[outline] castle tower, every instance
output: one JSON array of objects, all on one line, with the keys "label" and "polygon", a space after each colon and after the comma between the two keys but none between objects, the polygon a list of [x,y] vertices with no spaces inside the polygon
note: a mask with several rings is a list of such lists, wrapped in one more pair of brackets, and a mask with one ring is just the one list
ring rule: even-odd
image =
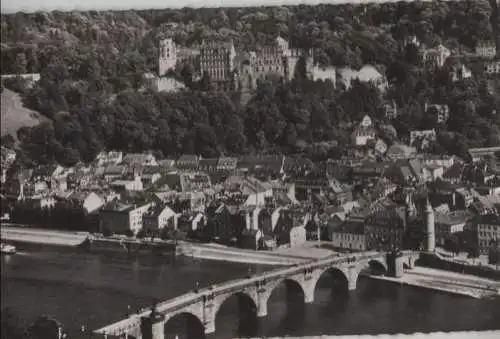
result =
[{"label": "castle tower", "polygon": [[429,252],[434,252],[435,248],[435,218],[434,211],[430,203],[428,197],[427,200],[424,215],[425,215],[426,231],[427,236],[426,243],[426,250]]},{"label": "castle tower", "polygon": [[500,59],[500,6],[498,2],[498,0],[489,0],[490,6],[491,4],[491,9],[490,22],[494,37],[494,40],[496,48],[496,57]]},{"label": "castle tower", "polygon": [[176,46],[172,38],[168,38],[160,41],[159,49],[158,70],[159,76],[163,76],[170,70],[175,68],[177,61],[177,53]]}]

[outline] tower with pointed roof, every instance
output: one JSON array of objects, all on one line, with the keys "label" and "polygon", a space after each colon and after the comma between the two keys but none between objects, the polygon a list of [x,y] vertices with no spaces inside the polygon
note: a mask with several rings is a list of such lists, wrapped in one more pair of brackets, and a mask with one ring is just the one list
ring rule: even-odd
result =
[{"label": "tower with pointed roof", "polygon": [[431,204],[430,203],[429,199],[427,198],[425,210],[424,215],[425,215],[426,231],[427,238],[426,239],[426,251],[430,252],[434,252],[435,248],[435,218],[434,211]]}]

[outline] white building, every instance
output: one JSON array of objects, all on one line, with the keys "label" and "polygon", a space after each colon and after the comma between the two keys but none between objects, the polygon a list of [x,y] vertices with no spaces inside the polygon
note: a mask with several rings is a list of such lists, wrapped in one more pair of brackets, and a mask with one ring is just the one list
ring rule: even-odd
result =
[{"label": "white building", "polygon": [[140,176],[136,176],[134,180],[119,180],[113,181],[110,185],[111,188],[119,192],[128,191],[141,191],[144,189],[142,181]]},{"label": "white building", "polygon": [[488,75],[496,75],[500,74],[500,61],[492,61],[485,64],[485,73]]},{"label": "white building", "polygon": [[143,230],[155,231],[166,227],[173,229],[177,229],[178,223],[178,219],[180,214],[175,212],[173,209],[168,206],[164,205],[160,205],[156,206],[152,206],[143,216]]},{"label": "white building", "polygon": [[97,166],[99,167],[107,165],[114,165],[118,164],[122,161],[123,157],[123,152],[119,151],[115,151],[105,152],[103,151],[98,154],[95,161]]},{"label": "white building", "polygon": [[375,84],[380,91],[384,92],[387,90],[388,84],[387,80],[383,74],[378,70],[374,67],[370,65],[365,65],[359,70],[354,70],[350,68],[343,68],[339,70],[339,74],[341,79],[344,84],[346,89],[349,89],[351,86],[351,82],[356,79],[362,82],[372,83]]},{"label": "white building", "polygon": [[496,46],[494,42],[492,41],[485,41],[483,42],[479,42],[476,47],[475,51],[477,56],[485,58],[494,58],[496,54]]},{"label": "white building", "polygon": [[68,198],[69,200],[74,202],[80,206],[81,206],[83,210],[87,213],[91,213],[97,210],[105,204],[106,202],[104,198],[93,192],[73,192]]}]

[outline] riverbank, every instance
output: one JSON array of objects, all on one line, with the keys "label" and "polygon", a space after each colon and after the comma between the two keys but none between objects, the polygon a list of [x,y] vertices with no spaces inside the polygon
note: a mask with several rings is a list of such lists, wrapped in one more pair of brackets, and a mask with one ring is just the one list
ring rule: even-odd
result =
[{"label": "riverbank", "polygon": [[23,243],[70,247],[77,247],[83,244],[87,239],[90,233],[84,232],[76,232],[60,231],[31,228],[25,228],[14,226],[10,226],[2,225],[1,228],[0,233],[2,241],[17,243]]},{"label": "riverbank", "polygon": [[493,280],[441,270],[422,267],[416,267],[412,270],[405,270],[405,275],[400,278],[396,278],[384,276],[380,276],[368,275],[369,278],[381,280],[396,283],[438,291],[480,299],[489,298],[500,298],[500,282]]}]

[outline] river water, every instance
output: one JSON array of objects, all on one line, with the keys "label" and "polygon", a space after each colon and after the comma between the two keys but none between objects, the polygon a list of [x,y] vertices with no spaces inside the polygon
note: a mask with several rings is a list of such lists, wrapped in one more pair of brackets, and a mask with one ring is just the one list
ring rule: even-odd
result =
[{"label": "river water", "polygon": [[[1,283],[1,307],[10,309],[29,323],[42,313],[53,316],[72,332],[84,325],[94,329],[123,318],[129,305],[133,310],[149,306],[156,299],[166,299],[193,289],[198,281],[200,287],[238,277],[270,268],[246,265],[186,259],[175,261],[168,257],[154,257],[150,256],[130,257],[123,253],[88,253],[50,248],[23,251],[13,256],[2,256]],[[269,301],[268,312],[263,333],[268,336],[338,334],[361,334],[500,329],[500,300],[479,300],[362,278],[356,291],[348,293],[330,289],[329,275],[325,275],[315,293],[315,302],[306,306],[287,297],[286,286],[278,288]],[[232,338],[253,333],[240,324],[252,322],[239,321],[245,315],[241,312],[243,303],[235,297],[223,305],[217,317],[216,338]],[[184,337],[185,332],[194,333],[192,327],[201,326],[180,318],[168,323],[167,334],[177,333]]]}]

